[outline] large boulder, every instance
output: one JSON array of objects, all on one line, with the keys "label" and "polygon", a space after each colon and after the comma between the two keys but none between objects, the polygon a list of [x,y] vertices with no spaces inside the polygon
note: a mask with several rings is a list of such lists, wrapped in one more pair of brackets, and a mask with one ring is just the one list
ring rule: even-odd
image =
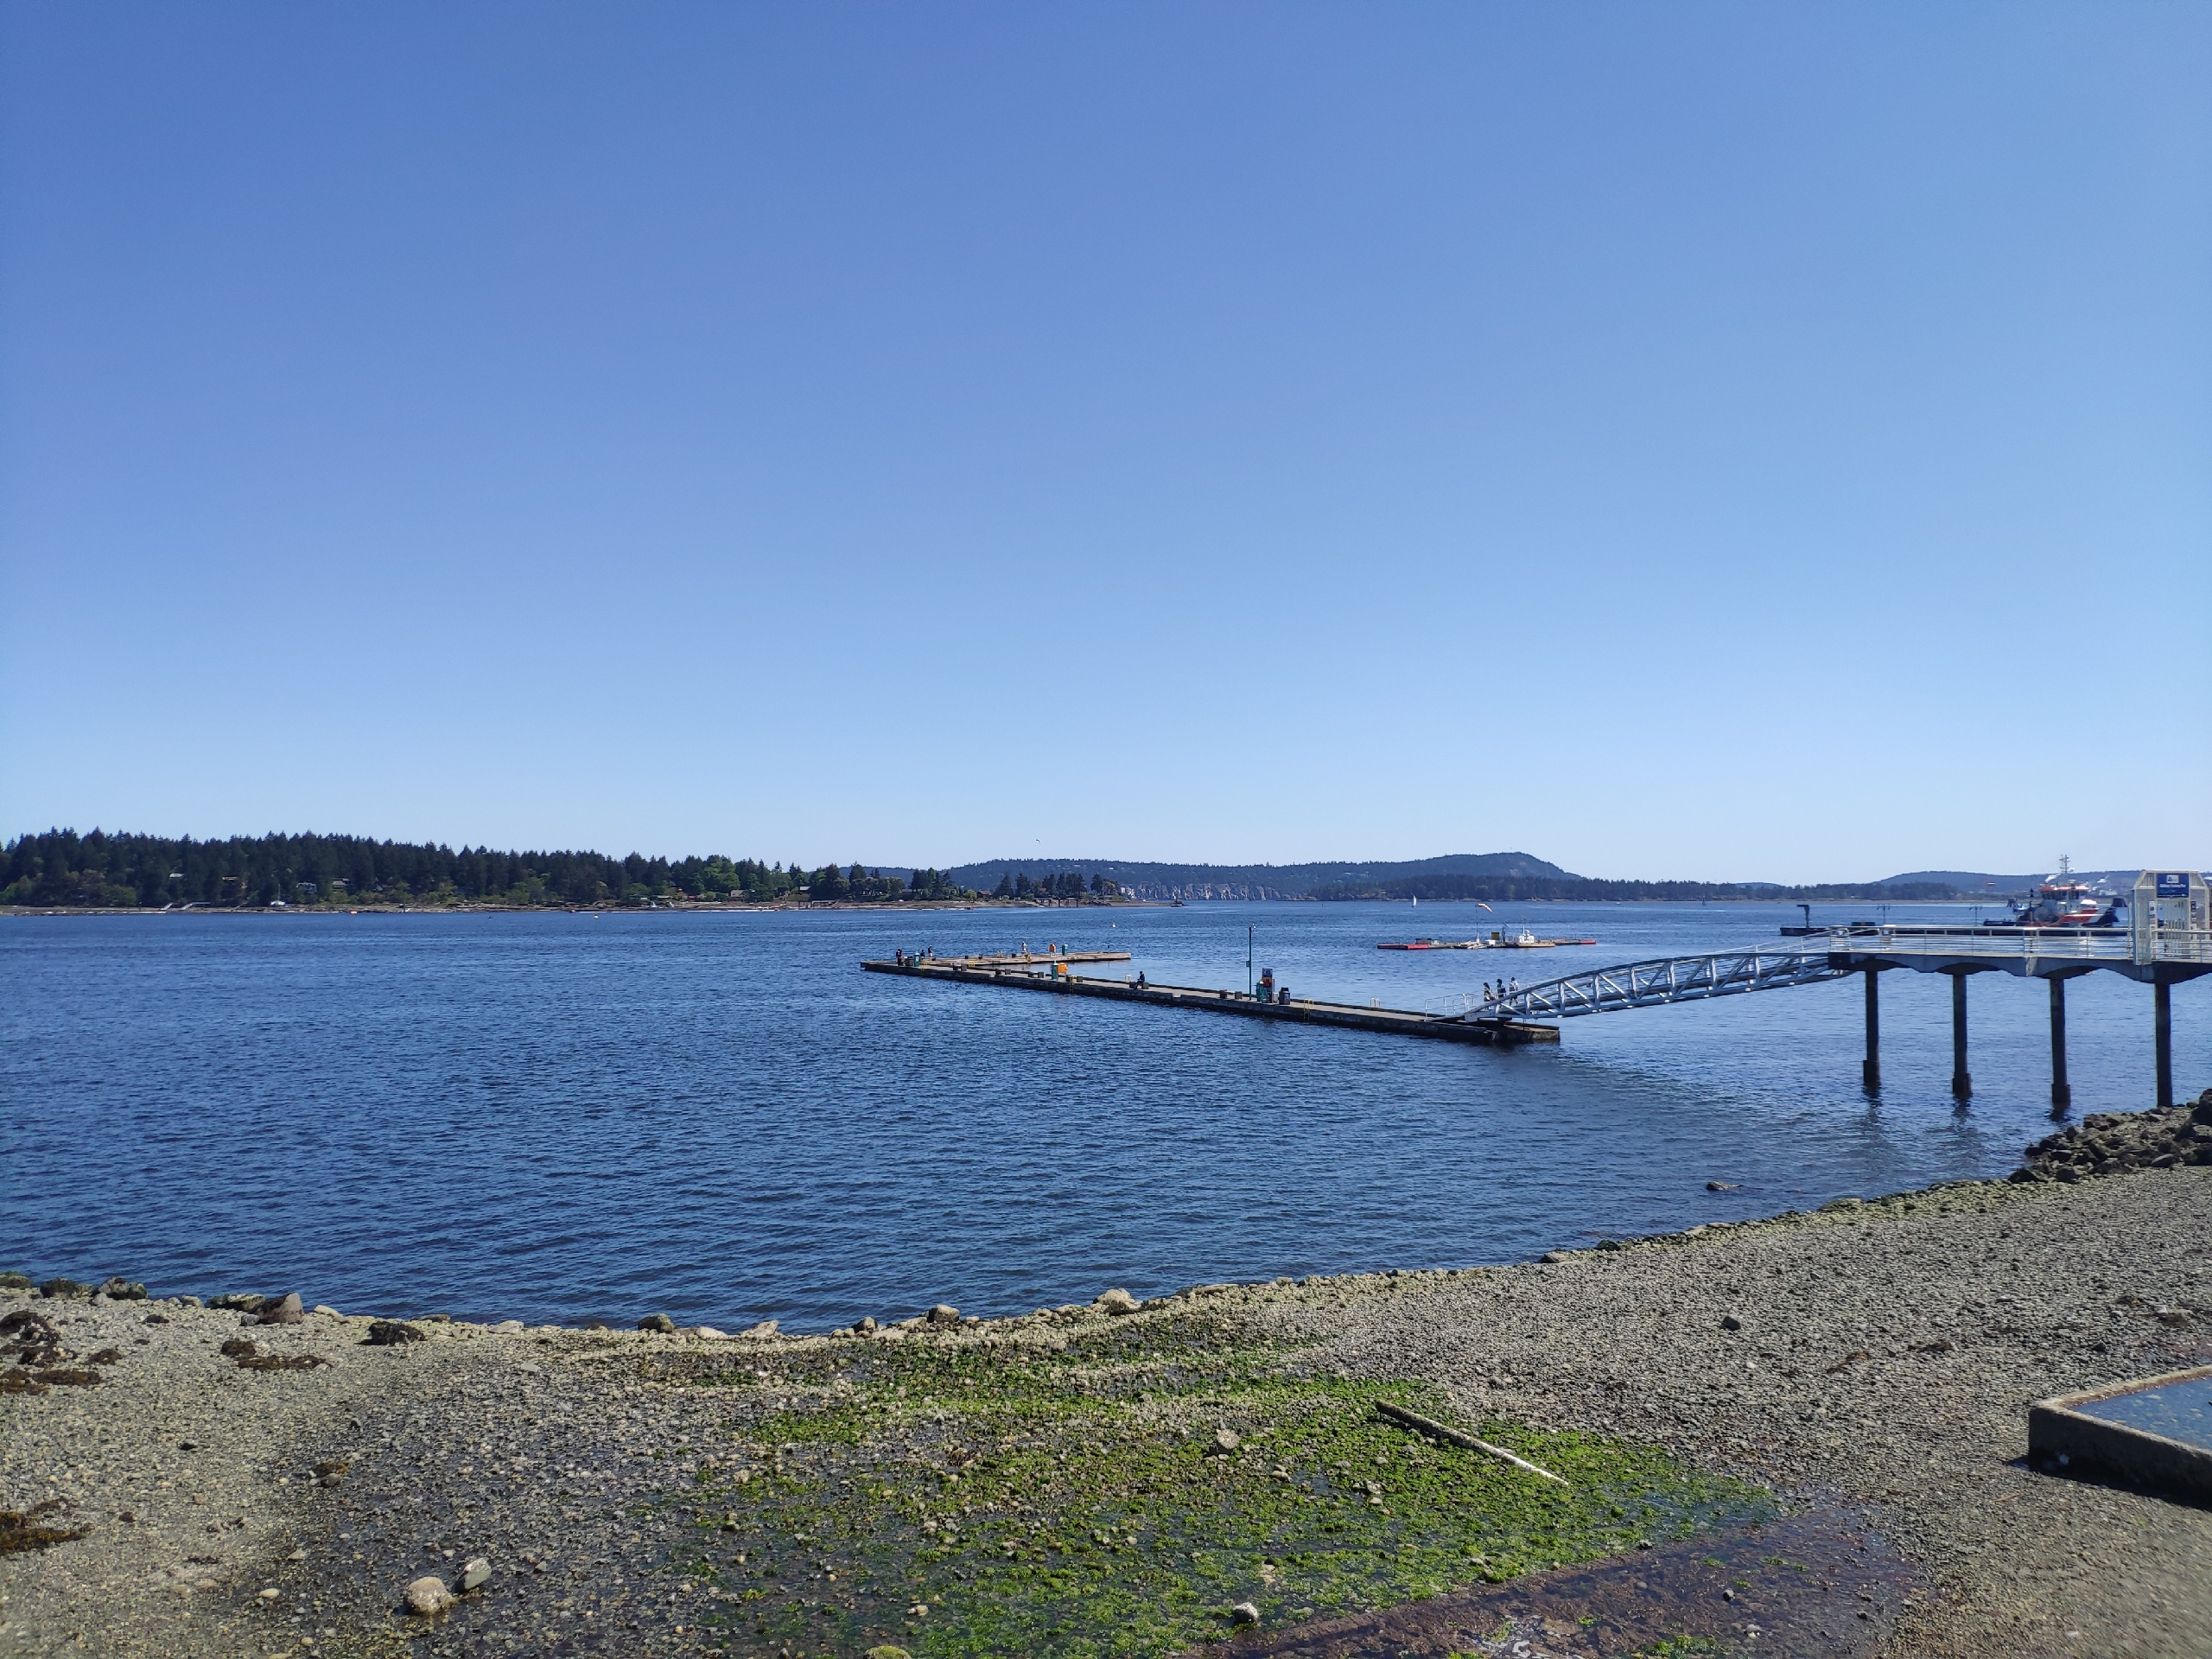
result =
[{"label": "large boulder", "polygon": [[273,1304],[267,1303],[259,1310],[257,1323],[265,1325],[297,1325],[305,1323],[306,1314],[302,1298],[296,1293],[287,1294]]}]

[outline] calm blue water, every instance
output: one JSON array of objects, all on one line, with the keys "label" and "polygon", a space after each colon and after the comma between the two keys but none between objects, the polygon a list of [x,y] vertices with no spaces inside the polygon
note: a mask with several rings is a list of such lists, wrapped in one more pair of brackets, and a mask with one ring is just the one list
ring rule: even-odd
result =
[{"label": "calm blue water", "polygon": [[[1902,972],[1884,977],[1885,1090],[1878,1108],[1860,1096],[1858,982],[1567,1021],[1560,1048],[1493,1051],[864,975],[860,958],[931,944],[946,954],[1029,941],[1130,948],[1154,979],[1243,986],[1246,928],[1294,992],[1416,1007],[1507,970],[1527,981],[1581,966],[1777,938],[1789,906],[1275,906],[1011,912],[18,918],[0,923],[6,1201],[0,1208],[0,1265],[94,1279],[121,1271],[162,1291],[289,1290],[348,1310],[569,1320],[663,1312],[729,1328],[763,1317],[810,1329],[950,1301],[970,1312],[1013,1313],[1124,1286],[1141,1295],[1213,1280],[1515,1260],[1602,1235],[1661,1230],[2005,1170],[2048,1125],[2044,988],[1995,974],[1972,981],[1976,1100],[1961,1115],[1948,1097],[1948,982]],[[2140,1108],[2152,1092],[2150,993],[2113,975],[2075,981],[2069,1006],[2077,1111]],[[1378,953],[1377,940],[1515,925],[1525,915],[1540,934],[1597,937],[1597,948],[1536,953]],[[2212,987],[2175,992],[2178,1085],[2212,1083]]]}]

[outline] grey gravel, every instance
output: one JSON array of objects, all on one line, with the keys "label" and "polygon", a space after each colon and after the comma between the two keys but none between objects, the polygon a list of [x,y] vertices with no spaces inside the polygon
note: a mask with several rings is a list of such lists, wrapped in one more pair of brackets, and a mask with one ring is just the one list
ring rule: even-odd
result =
[{"label": "grey gravel", "polygon": [[2212,1363],[2212,1168],[2174,1167],[2107,1176],[2074,1185],[1983,1183],[1567,1255],[1555,1265],[1408,1275],[1263,1294],[1266,1321],[1286,1336],[1319,1338],[1329,1362],[1351,1374],[1429,1377],[1446,1386],[1464,1414],[1622,1433],[1672,1446],[1698,1462],[1815,1501],[1840,1501],[1866,1513],[1918,1569],[1929,1589],[1908,1608],[1888,1651],[1899,1656],[2212,1655],[2212,1511],[2142,1494],[2046,1476],[2025,1466],[2025,1411],[2031,1401],[2099,1382]]},{"label": "grey gravel", "polygon": [[[1656,1440],[1707,1466],[1866,1512],[1922,1575],[1890,1650],[1902,1656],[2212,1654],[2212,1511],[2034,1472],[2024,1465],[2025,1405],[2042,1395],[2212,1358],[2212,1167],[2175,1165],[2076,1180],[1966,1185],[1508,1267],[1198,1287],[1128,1314],[1079,1306],[974,1326],[916,1322],[844,1340],[958,1342],[1008,1350],[1065,1341],[1071,1325],[1219,1298],[1262,1332],[1307,1345],[1305,1362],[1354,1375],[1433,1378],[1472,1423],[1491,1415]],[[421,1339],[372,1345],[370,1319],[321,1313],[254,1331],[257,1357],[321,1358],[314,1370],[246,1370],[219,1351],[238,1331],[237,1310],[0,1292],[0,1310],[35,1309],[73,1356],[121,1350],[97,1385],[0,1398],[0,1504],[89,1529],[79,1540],[0,1560],[0,1655],[686,1654],[712,1650],[696,1626],[709,1592],[666,1568],[673,1547],[711,1517],[683,1496],[715,1460],[746,1457],[743,1390],[688,1389],[657,1379],[667,1357],[747,1368],[823,1338],[735,1338],[416,1323]],[[410,1616],[403,1598],[418,1578],[465,1585],[478,1557],[491,1576],[435,1619]]]}]

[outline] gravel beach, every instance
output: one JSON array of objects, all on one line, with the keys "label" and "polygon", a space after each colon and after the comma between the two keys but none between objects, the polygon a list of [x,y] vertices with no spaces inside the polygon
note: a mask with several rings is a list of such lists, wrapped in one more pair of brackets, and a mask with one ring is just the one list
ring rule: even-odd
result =
[{"label": "gravel beach", "polygon": [[[1916,1656],[2212,1654],[2212,1512],[2025,1467],[2025,1408],[2034,1398],[2212,1359],[2212,1166],[2180,1164],[2061,1179],[1970,1184],[1573,1253],[1522,1267],[1370,1275],[1205,1289],[1210,1300],[1351,1377],[1417,1378],[1441,1388],[1466,1418],[1602,1432],[1668,1446],[1694,1465],[1765,1486],[1800,1509],[1847,1516],[1887,1541],[1906,1568],[1895,1598],[1869,1596],[1859,1650]],[[684,1385],[702,1365],[740,1367],[826,1344],[943,1342],[1012,1362],[1110,1314],[1103,1307],[982,1324],[910,1324],[861,1338],[753,1337],[421,1323],[419,1340],[372,1343],[371,1319],[318,1308],[286,1325],[177,1300],[44,1295],[0,1294],[11,1327],[8,1342],[39,1344],[0,1402],[0,1503],[25,1527],[76,1535],[0,1556],[0,1654],[224,1655],[752,1652],[699,1622],[720,1589],[676,1567],[683,1541],[715,1519],[687,1495],[751,1456],[728,1392]],[[429,1575],[458,1587],[472,1560],[489,1573],[445,1614],[407,1612],[407,1586]],[[1529,1652],[1579,1653],[1572,1627]],[[1234,1645],[1264,1647],[1285,1633],[1256,1630]]]}]

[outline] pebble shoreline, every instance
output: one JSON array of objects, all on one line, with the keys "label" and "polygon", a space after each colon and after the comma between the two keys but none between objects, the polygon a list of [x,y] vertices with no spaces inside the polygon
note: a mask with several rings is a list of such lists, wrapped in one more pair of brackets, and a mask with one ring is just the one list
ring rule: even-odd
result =
[{"label": "pebble shoreline", "polygon": [[[99,1296],[0,1289],[18,1390],[0,1395],[0,1508],[74,1538],[0,1558],[0,1654],[703,1653],[725,1650],[697,1628],[699,1594],[663,1566],[696,1517],[664,1498],[730,1451],[728,1397],[642,1377],[656,1356],[727,1354],[732,1365],[822,1343],[956,1342],[1015,1357],[1077,1327],[1202,1297],[1229,1302],[1267,1337],[1307,1345],[1348,1374],[1439,1382],[1466,1415],[1632,1435],[1796,1498],[1861,1512],[1913,1564],[1922,1586],[1891,1618],[1893,1655],[2212,1654],[2212,1512],[2026,1469],[2024,1408],[2047,1394],[2212,1360],[2212,1156],[2210,1091],[2197,1107],[2089,1122],[2035,1149],[2026,1173],[1568,1253],[1523,1266],[1202,1287],[1141,1305],[1123,1295],[1010,1320],[968,1320],[949,1307],[834,1337],[655,1328],[621,1332],[423,1320],[409,1327],[321,1307],[207,1306],[111,1280]],[[486,1573],[448,1613],[407,1613],[407,1586],[429,1576],[456,1588],[480,1557]]]}]

